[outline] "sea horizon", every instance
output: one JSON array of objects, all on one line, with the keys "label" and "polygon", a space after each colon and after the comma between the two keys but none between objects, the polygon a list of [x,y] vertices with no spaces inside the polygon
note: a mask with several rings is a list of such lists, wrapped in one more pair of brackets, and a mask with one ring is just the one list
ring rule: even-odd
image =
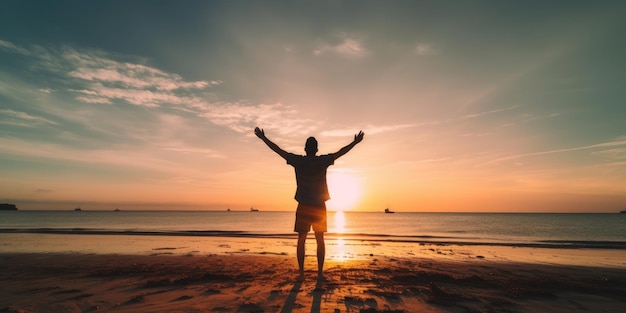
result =
[{"label": "sea horizon", "polygon": [[[7,211],[44,211],[57,212],[74,211],[78,208],[82,211],[89,211],[106,212],[113,211],[136,212],[251,212],[250,209],[203,209],[125,209],[117,207],[112,207],[109,209],[92,209],[80,207],[65,209],[22,209],[18,208],[17,210],[0,210],[0,212]],[[571,212],[565,211],[431,211],[427,210],[421,211],[406,211],[402,210],[398,211],[393,210],[393,213],[424,213],[445,214],[449,213],[454,214],[620,214],[622,210],[612,211],[604,211],[600,212],[596,211]],[[363,213],[385,213],[384,209],[374,210],[341,210],[327,209],[327,212]],[[255,212],[295,212],[295,206],[293,210],[267,210],[259,209]]]},{"label": "sea horizon", "polygon": [[[626,215],[606,213],[540,213],[512,212],[501,213],[487,212],[398,212],[394,214],[379,212],[329,211],[327,238],[359,241],[454,244],[528,247],[626,249],[626,230],[623,226]],[[11,233],[93,235],[185,236],[198,237],[278,238],[287,239],[297,238],[293,228],[295,211],[263,211],[163,210],[84,210],[79,212],[68,210],[20,210],[16,211],[0,211],[0,233],[5,234]]]}]

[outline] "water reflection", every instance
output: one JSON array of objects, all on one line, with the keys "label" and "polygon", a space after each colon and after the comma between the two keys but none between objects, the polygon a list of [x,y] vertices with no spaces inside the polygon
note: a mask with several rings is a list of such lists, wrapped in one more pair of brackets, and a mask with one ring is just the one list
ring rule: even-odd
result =
[{"label": "water reflection", "polygon": [[[328,213],[328,220],[329,232],[326,238],[326,257],[331,260],[336,261],[350,261],[369,258],[375,253],[383,252],[379,249],[380,243],[375,242],[371,242],[365,239],[357,237],[353,234],[355,223],[349,219],[354,217],[354,212],[347,213],[340,211]],[[308,249],[315,249],[313,246]],[[378,249],[377,252],[373,250]]]},{"label": "water reflection", "polygon": [[334,231],[337,235],[337,237],[332,244],[332,251],[330,254],[331,259],[336,260],[344,260],[350,257],[350,252],[349,254],[348,248],[344,240],[344,239],[340,236],[346,232],[346,221],[344,212],[339,211],[335,213],[334,220]]},{"label": "water reflection", "polygon": [[334,254],[332,255],[332,259],[337,260],[344,260],[348,258],[349,258],[350,253],[348,253],[346,243],[345,245],[344,239],[339,237],[336,241],[336,250]]},{"label": "water reflection", "polygon": [[345,232],[345,216],[344,212],[340,211],[339,211],[335,213],[335,221],[334,219],[335,227],[335,233],[340,234],[346,233]]}]

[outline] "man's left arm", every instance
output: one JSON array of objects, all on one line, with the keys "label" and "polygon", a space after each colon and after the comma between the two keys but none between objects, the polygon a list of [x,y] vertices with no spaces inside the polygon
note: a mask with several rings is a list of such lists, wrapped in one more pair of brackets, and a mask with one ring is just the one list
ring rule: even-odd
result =
[{"label": "man's left arm", "polygon": [[354,136],[354,140],[349,144],[332,155],[334,155],[334,159],[338,159],[340,157],[344,155],[348,152],[355,146],[362,141],[364,137],[364,133],[362,131],[358,131],[360,132]]}]

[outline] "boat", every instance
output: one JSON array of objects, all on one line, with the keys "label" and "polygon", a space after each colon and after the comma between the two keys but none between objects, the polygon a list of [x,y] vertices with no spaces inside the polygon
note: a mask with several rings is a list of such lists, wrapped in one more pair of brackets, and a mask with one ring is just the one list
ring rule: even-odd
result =
[{"label": "boat", "polygon": [[227,212],[230,212],[232,210],[229,208],[227,208]]},{"label": "boat", "polygon": [[250,210],[252,212],[258,212],[259,210],[253,207],[251,207]]},{"label": "boat", "polygon": [[73,210],[75,211],[81,211],[83,210],[79,207],[78,207]]},{"label": "boat", "polygon": [[388,214],[392,214],[396,212],[390,210],[389,208],[385,208],[384,213]]},{"label": "boat", "polygon": [[619,212],[622,214],[626,214],[626,209]]},{"label": "boat", "polygon": [[113,212],[119,212],[121,211],[117,208],[113,210],[115,211]]},{"label": "boat", "polygon": [[5,203],[4,204],[0,204],[0,210],[18,210],[15,204],[11,204]]}]

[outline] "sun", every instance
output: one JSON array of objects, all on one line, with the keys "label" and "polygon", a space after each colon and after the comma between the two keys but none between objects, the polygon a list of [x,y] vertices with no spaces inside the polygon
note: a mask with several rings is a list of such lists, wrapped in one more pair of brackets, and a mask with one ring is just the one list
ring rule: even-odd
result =
[{"label": "sun", "polygon": [[355,173],[348,170],[343,169],[341,170],[329,170],[327,177],[329,191],[331,198],[327,203],[327,207],[332,210],[341,211],[349,210],[355,207],[361,199],[362,193],[361,185],[359,177]]}]

